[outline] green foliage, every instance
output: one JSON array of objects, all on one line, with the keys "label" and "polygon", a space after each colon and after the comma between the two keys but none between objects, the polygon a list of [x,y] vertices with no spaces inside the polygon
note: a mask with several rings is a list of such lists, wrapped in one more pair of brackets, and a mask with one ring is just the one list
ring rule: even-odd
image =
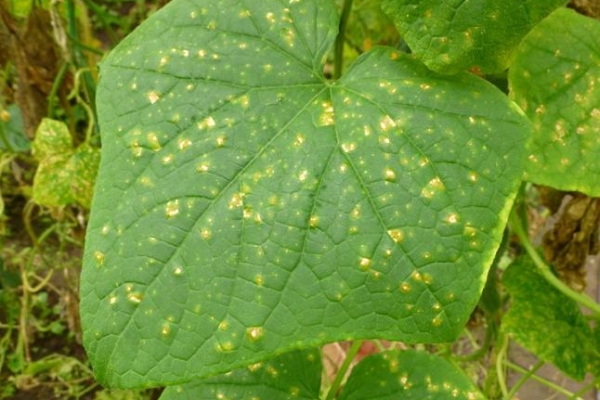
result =
[{"label": "green foliage", "polygon": [[86,207],[90,206],[92,194],[92,190],[97,172],[100,159],[100,151],[85,143],[73,150],[72,138],[66,125],[60,121],[48,119],[44,119],[37,129],[35,138],[32,145],[33,155],[40,161],[33,185],[33,200],[40,205],[55,207],[78,203]]},{"label": "green foliage", "polygon": [[189,1],[174,1],[141,26],[104,61],[98,95],[100,126],[104,133],[103,155],[84,262],[81,309],[85,343],[99,381],[110,386],[168,385],[210,375],[264,360],[274,353],[315,346],[340,339],[383,338],[415,343],[451,341],[461,332],[480,295],[520,182],[529,121],[496,88],[466,72],[449,78],[432,72],[410,57],[389,48],[377,48],[362,55],[339,82],[329,82],[322,76],[324,56],[333,43],[337,21],[333,3],[312,1],[285,3],[270,1],[251,4],[232,0],[205,7]]},{"label": "green foliage", "polygon": [[579,191],[592,196],[600,196],[600,164],[597,157],[600,151],[600,42],[594,38],[600,37],[600,22],[566,9],[559,9],[532,30],[519,47],[509,75],[512,98],[520,105],[534,123],[535,131],[527,166],[528,180],[567,191]]},{"label": "green foliage", "polygon": [[574,378],[580,380],[584,378],[589,366],[597,364],[598,354],[590,327],[576,303],[547,282],[536,271],[535,266],[529,258],[523,257],[516,260],[505,272],[502,280],[511,297],[511,307],[504,317],[502,325],[504,331],[513,335],[516,341],[545,361],[553,363],[564,372]]},{"label": "green foliage", "polygon": [[22,153],[28,151],[30,148],[30,143],[24,132],[23,122],[21,112],[18,106],[13,104],[0,111],[0,152]]},{"label": "green foliage", "polygon": [[[531,182],[598,195],[598,44],[598,22],[559,7],[566,1],[507,1],[311,0],[219,1],[175,0],[141,26],[104,60],[97,102],[103,146],[102,166],[88,231],[81,299],[85,344],[100,383],[123,387],[169,385],[160,399],[268,398],[343,399],[511,399],[533,374],[507,361],[508,340],[513,340],[576,379],[600,373],[600,330],[584,318],[578,306],[590,308],[593,321],[600,319],[600,305],[562,284],[534,249],[518,219],[509,224],[518,241],[500,246],[508,216],[524,171]],[[52,397],[130,400],[147,398],[148,392],[101,390],[87,364],[42,347],[60,337],[77,353],[77,330],[72,322],[73,268],[82,238],[79,228],[88,224],[84,208],[89,207],[100,157],[95,134],[95,64],[107,37],[113,42],[162,3],[122,7],[124,2],[37,2],[59,17],[53,25],[65,62],[54,82],[41,82],[51,90],[48,114],[31,143],[22,128],[27,109],[11,102],[20,66],[11,59],[0,76],[0,103],[11,104],[0,112],[0,233],[27,232],[0,240],[0,382],[9,374],[0,397],[22,396],[21,388],[30,384],[53,382]],[[355,340],[334,379],[321,364],[320,345],[339,340]],[[9,0],[6,4],[17,25],[31,12],[34,1]],[[508,68],[509,98],[484,80]],[[335,4],[351,13],[334,53],[330,52],[339,24]],[[363,338],[373,339],[380,352],[353,363]],[[333,65],[358,58],[340,79],[330,80]],[[505,367],[525,374],[508,389]],[[504,271],[516,246],[529,253]],[[485,338],[469,331],[485,320]],[[574,399],[586,389],[574,394],[554,386],[556,391]],[[472,378],[484,374],[481,394]],[[399,27],[402,42],[388,17]]]},{"label": "green foliage", "polygon": [[[34,6],[35,0],[2,0],[6,1],[8,9],[13,16],[21,18],[25,18],[29,16]],[[42,0],[38,2],[45,8],[48,8],[50,2],[47,0]]]},{"label": "green foliage", "polygon": [[300,399],[314,400],[318,398],[321,385],[321,356],[319,351],[314,349],[288,353],[272,359],[235,370],[225,375],[221,375],[181,386],[173,386],[166,389],[161,396],[159,400],[206,400],[218,398],[277,399],[285,400]]},{"label": "green foliage", "polygon": [[341,400],[358,400],[367,399],[392,400],[396,399],[415,400],[429,399],[434,400],[458,399],[465,400],[483,400],[484,398],[479,391],[464,374],[461,370],[444,359],[422,351],[410,350],[403,351],[390,351],[368,357],[356,366],[339,398]]},{"label": "green foliage", "polygon": [[447,73],[455,73],[471,67],[485,73],[501,72],[509,66],[512,52],[529,30],[557,7],[567,4],[565,0],[519,0],[497,1],[476,0],[470,1],[456,0],[383,0],[384,10],[392,17],[399,31],[413,52],[432,70]]},{"label": "green foliage", "polygon": [[[0,0],[0,150],[0,399],[88,399],[139,400],[151,398],[151,391],[104,391],[95,380],[81,347],[77,305],[80,256],[86,219],[99,159],[99,149],[93,148],[101,142],[95,131],[93,102],[96,66],[104,51],[128,32],[129,27],[160,5],[130,0],[92,1]],[[38,126],[43,131],[49,127],[59,133],[57,142],[45,136],[50,132],[38,134],[36,158],[32,154],[33,129]],[[109,23],[92,10],[102,10],[113,18]],[[38,123],[41,116],[52,118],[57,125]],[[57,58],[45,56],[55,46]]]}]

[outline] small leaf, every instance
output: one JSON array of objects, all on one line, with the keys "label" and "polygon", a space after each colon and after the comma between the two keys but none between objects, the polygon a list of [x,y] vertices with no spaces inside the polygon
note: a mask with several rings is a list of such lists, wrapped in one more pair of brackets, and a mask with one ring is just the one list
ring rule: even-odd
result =
[{"label": "small leaf", "polygon": [[63,122],[49,119],[44,119],[36,131],[36,136],[32,146],[34,155],[40,162],[34,178],[32,199],[38,204],[51,207],[58,207],[78,203],[86,208],[90,207],[93,193],[93,189],[100,161],[100,151],[84,143],[76,149],[72,149],[72,140],[68,128]]},{"label": "small leaf", "polygon": [[32,146],[33,155],[40,161],[41,161],[45,158],[56,155],[65,155],[72,152],[73,145],[71,136],[67,126],[61,121],[45,118],[44,118],[36,130],[35,137]]},{"label": "small leaf", "polygon": [[600,196],[600,163],[597,158],[600,153],[600,43],[600,22],[566,9],[559,9],[530,32],[519,47],[509,74],[510,95],[522,108],[534,123],[535,130],[527,165],[528,180],[565,191],[579,191],[594,197]]},{"label": "small leaf", "polygon": [[543,360],[554,364],[561,370],[575,379],[581,380],[585,376],[587,365],[587,356],[594,347],[590,328],[576,303],[553,287],[536,271],[532,261],[528,258],[523,257],[515,261],[505,272],[502,280],[511,297],[511,307],[502,320],[502,329],[506,332],[512,334],[516,341]]},{"label": "small leaf", "polygon": [[445,400],[449,399],[470,400],[484,400],[483,396],[461,370],[444,359],[422,351],[410,350],[390,351],[367,357],[354,368],[338,400],[362,400],[366,399],[389,400]]},{"label": "small leaf", "polygon": [[100,150],[82,144],[76,151],[70,150],[62,154],[51,155],[41,160],[34,178],[32,199],[38,204],[51,207],[58,207],[78,203],[86,208],[90,208],[95,178],[98,170],[100,159]]},{"label": "small leaf", "polygon": [[270,399],[285,400],[302,399],[315,400],[319,398],[322,365],[320,352],[314,349],[310,350],[292,352],[218,376],[180,386],[174,386],[166,388],[159,400],[187,400],[240,399]]},{"label": "small leaf", "polygon": [[269,358],[274,354],[345,339],[380,338],[410,342],[451,341],[461,332],[479,297],[521,179],[525,139],[530,131],[529,121],[499,90],[467,72],[451,77],[435,74],[409,56],[381,46],[361,56],[338,83],[325,80],[323,58],[333,42],[337,18],[333,1],[251,1],[231,0],[217,2],[174,0],[143,24],[104,60],[98,93],[99,121],[103,137],[102,160],[88,232],[82,278],[82,319],[85,345],[99,380],[106,385],[126,387],[170,384],[221,373]]},{"label": "small leaf", "polygon": [[509,65],[510,57],[514,49],[531,28],[556,8],[567,3],[563,0],[510,0],[498,1],[476,0],[383,0],[382,4],[385,12],[392,16],[399,31],[413,52],[432,70],[445,73],[455,73],[466,69],[473,68],[485,73],[503,72]]},{"label": "small leaf", "polygon": [[67,205],[75,202],[71,189],[71,182],[75,179],[76,173],[72,161],[72,150],[63,154],[47,156],[41,160],[34,177],[32,192],[32,200],[38,204],[50,207],[58,207]]},{"label": "small leaf", "polygon": [[6,151],[10,150],[21,153],[29,151],[31,144],[29,138],[26,136],[22,118],[21,110],[16,104],[12,104],[4,110],[0,110],[0,151]]}]

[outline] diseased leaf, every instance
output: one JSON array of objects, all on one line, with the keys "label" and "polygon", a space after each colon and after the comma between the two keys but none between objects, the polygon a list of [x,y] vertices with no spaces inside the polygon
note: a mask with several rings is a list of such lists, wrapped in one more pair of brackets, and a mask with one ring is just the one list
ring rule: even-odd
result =
[{"label": "diseased leaf", "polygon": [[83,145],[76,149],[71,158],[71,162],[75,171],[75,174],[70,184],[70,188],[75,201],[88,209],[91,204],[96,176],[99,168],[100,160],[100,150],[87,145]]},{"label": "diseased leaf", "polygon": [[321,356],[318,350],[312,349],[310,350],[291,352],[266,361],[254,364],[229,373],[184,385],[168,387],[161,396],[159,400],[187,400],[240,399],[271,399],[284,400],[303,399],[314,400],[319,399],[319,394],[321,382]]},{"label": "diseased leaf", "polygon": [[531,28],[559,6],[566,4],[566,0],[508,0],[502,1],[468,0],[382,0],[383,8],[394,20],[399,31],[413,52],[432,70],[445,73],[453,73],[472,68],[485,73],[499,72],[508,68],[512,52]]},{"label": "diseased leaf", "polygon": [[218,2],[175,0],[158,12],[108,56],[102,66],[98,97],[100,125],[103,135],[103,154],[88,232],[81,286],[84,342],[98,378],[105,385],[127,387],[181,383],[255,363],[279,353],[351,338],[382,338],[412,342],[450,341],[460,333],[479,297],[521,178],[524,142],[529,130],[528,120],[493,86],[468,73],[450,77],[437,75],[410,57],[389,48],[377,48],[359,58],[338,83],[325,80],[322,61],[333,41],[337,19],[333,2],[311,0],[247,2],[232,0]]},{"label": "diseased leaf", "polygon": [[590,328],[576,303],[549,284],[541,275],[536,272],[535,267],[530,259],[524,257],[517,260],[505,271],[502,280],[511,297],[511,307],[502,319],[502,329],[511,334],[517,342],[543,360],[554,364],[562,371],[575,379],[581,380],[585,375],[589,356],[594,348],[594,344]]},{"label": "diseased leaf", "polygon": [[410,350],[390,351],[367,357],[354,368],[338,400],[362,400],[366,399],[389,400],[445,400],[449,399],[472,400],[484,400],[483,396],[461,370],[442,358],[422,351]]},{"label": "diseased leaf", "polygon": [[32,151],[34,156],[40,161],[47,157],[58,155],[64,155],[72,151],[72,139],[67,126],[64,122],[47,118],[44,118],[38,127],[35,134],[35,138],[32,145]]},{"label": "diseased leaf", "polygon": [[72,149],[72,140],[67,127],[63,122],[50,119],[44,119],[38,128],[32,146],[33,154],[40,162],[34,178],[32,200],[39,204],[52,207],[58,207],[78,203],[85,207],[90,207],[96,173],[97,174],[100,158],[100,151],[84,143],[76,149]]},{"label": "diseased leaf", "polygon": [[71,189],[71,183],[75,176],[75,171],[71,159],[71,149],[68,153],[61,155],[54,155],[44,158],[39,164],[34,178],[32,192],[32,199],[35,203],[51,207],[55,207],[64,206],[75,202]]},{"label": "diseased leaf", "polygon": [[518,49],[509,75],[510,95],[522,108],[534,123],[535,130],[527,165],[527,180],[566,191],[579,191],[594,197],[600,196],[600,84],[600,28],[600,22],[566,9],[559,9],[536,27],[524,40]]}]

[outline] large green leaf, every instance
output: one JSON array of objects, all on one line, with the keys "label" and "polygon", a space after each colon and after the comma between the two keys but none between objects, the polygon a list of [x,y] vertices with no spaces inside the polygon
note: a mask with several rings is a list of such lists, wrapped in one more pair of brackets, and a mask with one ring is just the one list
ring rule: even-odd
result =
[{"label": "large green leaf", "polygon": [[453,73],[470,68],[475,68],[485,73],[499,72],[505,70],[509,65],[512,52],[529,30],[557,7],[565,4],[566,0],[506,0],[502,1],[470,0],[383,0],[383,9],[393,18],[398,29],[414,53],[430,68],[438,72]]},{"label": "large green leaf", "polygon": [[536,270],[530,258],[519,258],[505,272],[502,280],[511,296],[511,305],[502,322],[502,329],[513,335],[516,341],[543,360],[554,364],[565,373],[576,379],[581,379],[585,376],[588,360],[592,353],[595,346],[590,328],[576,303],[549,284]]},{"label": "large green leaf", "polygon": [[533,182],[568,191],[579,191],[592,196],[600,196],[600,40],[600,22],[580,15],[568,9],[559,9],[536,27],[525,39],[518,49],[509,77],[512,98],[520,105],[534,123],[535,132],[527,165],[528,179]]},{"label": "large green leaf", "polygon": [[319,398],[322,366],[320,352],[314,348],[309,350],[288,353],[267,361],[253,364],[229,373],[184,385],[168,387],[163,393],[159,400],[187,400],[240,399],[265,399],[282,400],[303,399],[314,400]]},{"label": "large green leaf", "polygon": [[349,338],[383,338],[413,342],[449,341],[457,336],[476,304],[501,236],[521,175],[528,121],[497,89],[473,75],[439,76],[408,56],[382,47],[363,55],[338,83],[324,79],[322,61],[334,38],[337,19],[333,2],[273,0],[248,3],[238,0],[216,2],[175,0],[147,21],[104,61],[98,95],[100,125],[103,133],[103,155],[88,232],[81,291],[81,309],[85,345],[100,382],[113,386],[166,385],[224,372],[269,358],[273,354]]},{"label": "large green leaf", "polygon": [[362,400],[366,399],[375,400],[445,400],[449,399],[472,400],[484,400],[483,396],[461,370],[444,359],[425,352],[413,350],[390,351],[366,358],[354,368],[338,400]]}]

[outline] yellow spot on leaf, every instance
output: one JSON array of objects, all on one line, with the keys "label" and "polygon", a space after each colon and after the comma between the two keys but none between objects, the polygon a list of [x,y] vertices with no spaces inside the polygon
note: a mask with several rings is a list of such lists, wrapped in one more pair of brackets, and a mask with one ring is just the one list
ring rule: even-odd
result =
[{"label": "yellow spot on leaf", "polygon": [[400,290],[404,293],[409,293],[411,290],[411,286],[407,282],[403,282],[400,286]]},{"label": "yellow spot on leaf", "polygon": [[250,327],[246,329],[246,335],[249,340],[254,341],[256,341],[261,340],[264,334],[264,329],[261,327]]},{"label": "yellow spot on leaf", "polygon": [[449,213],[445,219],[446,222],[450,224],[454,224],[458,222],[459,219],[458,214],[454,213]]},{"label": "yellow spot on leaf", "polygon": [[244,194],[242,193],[234,193],[229,202],[228,207],[230,209],[238,208],[242,206],[243,204],[243,200]]},{"label": "yellow spot on leaf", "polygon": [[97,251],[95,251],[94,254],[94,258],[98,266],[102,266],[104,263],[104,257],[105,259],[104,253]]},{"label": "yellow spot on leaf", "polygon": [[209,171],[210,167],[208,162],[203,162],[199,164],[196,169],[199,172],[204,173]]},{"label": "yellow spot on leaf", "polygon": [[213,128],[215,125],[216,127],[216,122],[212,116],[208,116],[200,122],[198,124],[198,128],[202,130],[202,129]]},{"label": "yellow spot on leaf", "polygon": [[380,122],[380,127],[384,132],[396,127],[396,124],[394,120],[388,115],[386,115]]},{"label": "yellow spot on leaf", "polygon": [[308,172],[307,170],[303,170],[299,175],[298,179],[301,181],[305,181],[308,176]]},{"label": "yellow spot on leaf", "polygon": [[385,180],[391,182],[397,181],[396,180],[396,174],[393,169],[387,168],[389,169],[385,169],[384,174]]},{"label": "yellow spot on leaf", "polygon": [[335,124],[334,109],[332,104],[329,100],[321,103],[322,111],[318,119],[318,126],[329,126]]},{"label": "yellow spot on leaf", "polygon": [[141,293],[133,292],[127,294],[127,300],[132,303],[137,304],[141,303],[143,299],[143,295]]},{"label": "yellow spot on leaf", "polygon": [[427,185],[422,189],[421,194],[424,198],[431,199],[437,193],[443,191],[445,188],[440,178],[436,177],[429,181]]},{"label": "yellow spot on leaf", "polygon": [[224,331],[228,330],[230,325],[229,326],[229,322],[225,320],[224,320],[219,323],[218,328],[219,330]]},{"label": "yellow spot on leaf", "polygon": [[206,240],[210,239],[212,235],[210,230],[206,229],[202,229],[200,232],[200,235],[202,239]]},{"label": "yellow spot on leaf", "polygon": [[404,239],[404,234],[402,230],[398,229],[391,229],[387,231],[388,234],[393,241],[397,243],[401,243]]},{"label": "yellow spot on leaf", "polygon": [[179,200],[168,201],[165,207],[165,214],[168,219],[173,218],[179,214]]},{"label": "yellow spot on leaf", "polygon": [[151,132],[147,134],[147,139],[151,148],[156,151],[161,149],[162,146],[161,145],[157,135],[153,132]]},{"label": "yellow spot on leaf", "polygon": [[369,270],[372,264],[372,260],[368,258],[363,257],[361,258],[359,263],[361,270],[365,271]]},{"label": "yellow spot on leaf", "polygon": [[174,158],[173,154],[169,154],[161,158],[163,159],[161,160],[163,165],[167,165],[172,163],[174,159]]},{"label": "yellow spot on leaf", "polygon": [[354,142],[350,143],[345,143],[341,145],[342,149],[345,153],[349,153],[354,151],[355,149],[356,151],[356,143],[352,143]]},{"label": "yellow spot on leaf", "polygon": [[154,91],[150,91],[149,93],[148,91],[147,97],[148,99],[151,104],[155,104],[160,98],[160,96],[158,92]]}]

